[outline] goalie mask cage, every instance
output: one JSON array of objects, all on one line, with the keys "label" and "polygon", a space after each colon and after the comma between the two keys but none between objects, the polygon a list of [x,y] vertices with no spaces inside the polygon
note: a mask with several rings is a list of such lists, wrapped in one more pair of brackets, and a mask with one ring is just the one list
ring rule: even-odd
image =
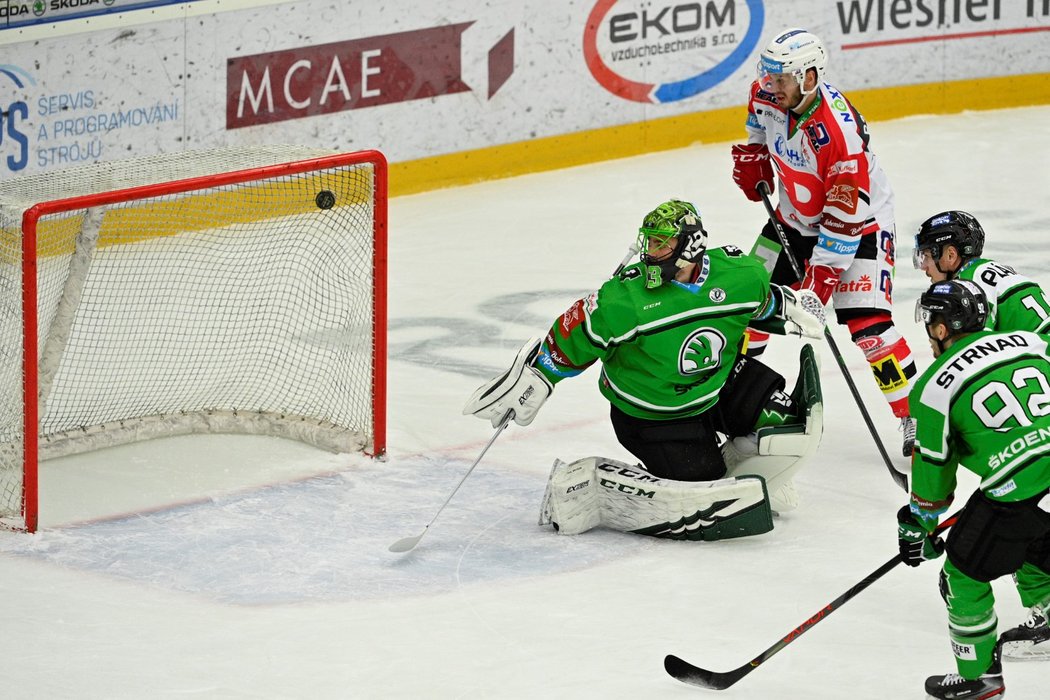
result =
[{"label": "goalie mask cage", "polygon": [[0,372],[0,525],[34,532],[38,524],[38,463],[43,459],[156,437],[201,432],[266,434],[300,440],[336,452],[363,451],[377,457],[385,452],[387,167],[383,155],[375,151],[341,154],[295,147],[240,147],[131,159],[0,181]]}]

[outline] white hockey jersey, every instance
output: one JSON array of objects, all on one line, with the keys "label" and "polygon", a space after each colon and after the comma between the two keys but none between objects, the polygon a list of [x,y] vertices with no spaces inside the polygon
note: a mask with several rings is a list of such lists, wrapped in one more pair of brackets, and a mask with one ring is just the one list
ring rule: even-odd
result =
[{"label": "white hockey jersey", "polygon": [[816,265],[826,265],[842,270],[849,267],[860,245],[861,236],[894,230],[893,194],[887,178],[868,146],[869,137],[865,121],[841,92],[827,83],[820,83],[818,97],[802,115],[797,116],[780,106],[773,94],[761,90],[757,81],[752,84],[746,125],[750,143],[761,143],[767,146],[779,178],[778,216],[803,235],[819,237],[809,263]]}]

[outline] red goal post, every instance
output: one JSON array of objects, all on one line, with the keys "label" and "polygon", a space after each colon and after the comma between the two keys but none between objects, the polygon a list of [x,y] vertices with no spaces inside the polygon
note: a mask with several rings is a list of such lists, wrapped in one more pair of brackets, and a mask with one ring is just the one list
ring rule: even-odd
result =
[{"label": "red goal post", "polygon": [[38,467],[43,459],[157,437],[202,432],[265,434],[299,440],[336,452],[385,453],[386,369],[387,162],[379,151],[334,154],[296,146],[225,148],[114,161],[0,182],[0,525],[34,532],[38,525]]}]

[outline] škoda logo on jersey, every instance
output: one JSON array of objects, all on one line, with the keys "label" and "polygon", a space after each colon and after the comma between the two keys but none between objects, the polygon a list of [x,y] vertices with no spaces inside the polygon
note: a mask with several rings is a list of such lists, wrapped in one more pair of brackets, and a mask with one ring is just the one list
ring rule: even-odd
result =
[{"label": "\u0161koda logo on jersey", "polygon": [[[717,86],[747,63],[759,40],[764,22],[763,0],[711,0],[705,3],[650,0],[597,0],[588,17],[583,36],[584,58],[594,79],[610,92],[624,99],[644,103],[669,103],[689,98]],[[651,82],[651,76],[662,76],[664,83]]]},{"label": "\u0161koda logo on jersey", "polygon": [[679,372],[684,376],[695,375],[718,367],[721,363],[721,356],[727,344],[726,337],[716,330],[711,328],[703,328],[693,333],[683,342],[679,354]]}]

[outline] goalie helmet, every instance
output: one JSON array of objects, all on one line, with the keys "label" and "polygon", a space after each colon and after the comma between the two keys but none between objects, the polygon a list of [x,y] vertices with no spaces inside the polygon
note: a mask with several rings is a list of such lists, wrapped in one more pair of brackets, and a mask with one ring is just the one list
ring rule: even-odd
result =
[{"label": "goalie helmet", "polygon": [[[702,225],[701,217],[693,204],[681,200],[673,199],[661,204],[644,217],[637,241],[641,261],[645,268],[646,288],[654,288],[672,280],[680,269],[700,259],[707,247],[707,234]],[[676,237],[674,248],[668,252],[669,242]]]},{"label": "goalie helmet", "polygon": [[803,29],[794,28],[781,31],[762,51],[758,65],[758,78],[761,87],[768,92],[774,92],[771,76],[779,74],[790,74],[795,78],[803,95],[809,95],[814,90],[806,91],[804,85],[806,71],[812,67],[816,70],[818,84],[823,78],[827,63],[827,53],[820,38]]},{"label": "goalie helmet", "polygon": [[933,215],[921,224],[915,238],[915,244],[913,256],[913,263],[916,269],[921,269],[926,255],[930,255],[935,260],[939,260],[945,245],[954,245],[963,261],[979,257],[982,252],[985,239],[985,232],[975,217],[965,211],[951,210]]},{"label": "goalie helmet", "polygon": [[928,327],[935,322],[943,323],[950,329],[950,336],[984,330],[988,315],[988,304],[985,294],[977,284],[966,280],[951,280],[933,284],[928,290],[921,295],[916,305],[916,319]]}]

